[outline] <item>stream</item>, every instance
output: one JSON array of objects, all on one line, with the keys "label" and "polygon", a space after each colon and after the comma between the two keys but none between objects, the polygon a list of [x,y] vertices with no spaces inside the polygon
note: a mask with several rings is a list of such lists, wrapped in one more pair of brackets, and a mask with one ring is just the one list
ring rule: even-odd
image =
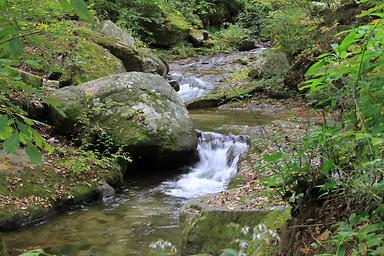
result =
[{"label": "stream", "polygon": [[[111,201],[82,205],[75,209],[33,226],[3,235],[14,256],[27,249],[42,248],[48,252],[60,256],[91,256],[112,255],[117,256],[150,255],[149,244],[160,239],[170,241],[175,245],[180,244],[181,234],[178,224],[178,211],[186,200],[210,193],[223,191],[237,170],[237,165],[240,154],[245,152],[248,147],[248,138],[239,134],[227,127],[240,126],[252,127],[267,123],[273,120],[273,116],[265,113],[254,113],[232,110],[205,109],[190,111],[196,129],[200,130],[198,149],[199,161],[192,166],[188,166],[178,171],[171,170],[167,173],[152,171],[152,176],[137,177],[127,182],[121,193]],[[173,79],[178,80],[181,86],[180,95],[184,101],[189,101],[207,94],[219,84],[223,77],[240,68],[235,61],[247,56],[254,54],[254,52],[245,52],[198,58],[186,61],[182,60],[171,64],[171,75]]]}]

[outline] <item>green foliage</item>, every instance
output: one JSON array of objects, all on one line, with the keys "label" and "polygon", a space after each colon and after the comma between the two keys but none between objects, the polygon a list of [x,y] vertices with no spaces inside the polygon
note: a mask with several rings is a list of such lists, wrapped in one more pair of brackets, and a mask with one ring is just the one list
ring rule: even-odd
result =
[{"label": "green foliage", "polygon": [[37,249],[35,250],[24,253],[18,256],[54,256],[46,253],[41,249]]},{"label": "green foliage", "polygon": [[227,24],[228,26],[227,28],[219,30],[213,34],[213,37],[215,41],[215,44],[214,49],[217,51],[229,50],[233,50],[240,46],[241,42],[245,39],[246,39],[248,34],[249,34],[249,30],[246,29],[237,24]]},{"label": "green foliage", "polygon": [[[341,197],[353,212],[366,213],[370,220],[365,227],[356,227],[356,222],[342,223],[330,243],[338,247],[328,248],[332,253],[323,255],[346,255],[346,249],[356,247],[351,255],[380,255],[383,249],[382,222],[384,211],[383,203],[384,185],[383,173],[384,163],[383,157],[384,149],[384,114],[383,110],[384,94],[383,80],[384,76],[383,41],[384,35],[383,10],[384,6],[375,4],[372,9],[363,13],[363,17],[370,16],[367,23],[353,29],[340,33],[344,38],[340,43],[332,45],[332,52],[319,56],[318,61],[306,73],[308,79],[300,89],[306,91],[313,104],[321,108],[320,112],[323,116],[323,124],[310,131],[301,145],[292,143],[287,149],[280,148],[278,152],[264,157],[264,163],[259,165],[266,170],[274,170],[276,174],[263,179],[270,186],[280,188],[282,193],[289,197],[292,203],[302,198],[321,197]],[[336,123],[329,117],[329,112],[341,111]]]},{"label": "green foliage", "polygon": [[[327,249],[335,253],[331,253],[319,254],[319,256],[328,256],[335,255],[339,256],[350,255],[354,256],[363,255],[382,255],[384,251],[384,236],[383,232],[384,228],[384,223],[371,224],[367,215],[363,216],[357,216],[356,214],[352,214],[347,222],[338,223],[336,235],[326,242]],[[311,245],[316,248],[317,244]]]},{"label": "green foliage", "polygon": [[251,37],[258,38],[262,37],[267,25],[269,17],[269,13],[273,10],[271,5],[263,2],[251,2],[245,1],[245,7],[243,11],[239,15],[237,19],[237,23],[244,28],[249,29]]},{"label": "green foliage", "polygon": [[[32,1],[19,0],[11,2],[4,0],[0,1],[0,9],[5,10],[0,17],[0,68],[2,75],[0,78],[0,141],[5,151],[9,153],[16,153],[21,145],[26,146],[26,151],[31,160],[34,164],[40,164],[43,159],[38,149],[50,151],[51,147],[35,128],[43,124],[28,117],[28,113],[16,104],[20,98],[34,97],[44,102],[49,105],[53,103],[45,99],[40,89],[21,82],[17,74],[12,70],[11,65],[20,65],[23,63],[28,63],[37,66],[39,65],[33,60],[25,59],[24,51],[25,43],[30,35],[41,33],[47,26],[38,22],[51,21],[46,17],[63,17],[64,13],[59,11],[57,15],[50,15],[49,11],[59,10],[58,4],[50,1]],[[85,4],[82,0],[73,0],[69,2],[65,1],[61,1],[62,6],[66,8],[72,7],[73,11],[81,18],[89,19],[91,15]]]},{"label": "green foliage", "polygon": [[316,21],[309,15],[310,11],[306,9],[305,4],[308,1],[302,0],[300,1],[284,1],[280,7],[274,11],[270,12],[264,32],[274,40],[276,46],[280,47],[285,52],[293,55],[298,53],[305,49],[309,48],[314,44],[316,36],[318,33]]}]

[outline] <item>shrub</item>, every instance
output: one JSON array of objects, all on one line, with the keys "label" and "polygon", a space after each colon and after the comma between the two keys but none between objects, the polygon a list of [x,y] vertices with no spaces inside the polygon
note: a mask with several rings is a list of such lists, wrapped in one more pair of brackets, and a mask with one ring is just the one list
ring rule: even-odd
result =
[{"label": "shrub", "polygon": [[213,34],[213,37],[215,41],[215,49],[218,50],[232,50],[238,47],[247,36],[249,34],[249,30],[244,28],[237,24],[228,24],[228,27],[224,29],[217,31]]}]

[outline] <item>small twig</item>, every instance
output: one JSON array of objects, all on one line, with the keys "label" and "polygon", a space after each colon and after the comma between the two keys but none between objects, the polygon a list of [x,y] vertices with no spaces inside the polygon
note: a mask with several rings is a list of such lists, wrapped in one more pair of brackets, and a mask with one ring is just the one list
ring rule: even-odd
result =
[{"label": "small twig", "polygon": [[37,34],[42,32],[42,30],[38,30],[40,31],[35,31],[26,33],[16,36],[10,38],[2,41],[0,41],[0,45],[13,40],[16,39],[24,37],[30,35]]},{"label": "small twig", "polygon": [[338,222],[331,222],[329,223],[321,223],[317,224],[305,225],[301,225],[291,226],[288,228],[296,228],[311,227],[316,227],[330,225],[336,224]]}]

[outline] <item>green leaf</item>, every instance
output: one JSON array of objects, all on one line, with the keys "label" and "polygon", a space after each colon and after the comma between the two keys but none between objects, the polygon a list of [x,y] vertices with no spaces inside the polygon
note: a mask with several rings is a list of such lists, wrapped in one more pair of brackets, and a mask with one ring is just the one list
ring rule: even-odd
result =
[{"label": "green leaf", "polygon": [[72,5],[75,12],[81,19],[85,20],[89,20],[93,17],[92,16],[90,12],[86,3],[82,0],[71,0]]},{"label": "green leaf", "polygon": [[67,0],[59,0],[60,5],[62,8],[64,12],[71,13],[73,12],[73,9],[71,3]]},{"label": "green leaf", "polygon": [[344,256],[346,253],[346,248],[344,246],[340,246],[337,251],[337,255],[340,256]]},{"label": "green leaf", "polygon": [[20,38],[16,38],[8,42],[9,46],[9,50],[10,48],[11,52],[10,54],[15,58],[19,58],[23,55],[24,51],[24,45],[21,40]]},{"label": "green leaf", "polygon": [[26,151],[32,163],[38,165],[42,163],[42,157],[41,153],[37,150],[35,146],[32,145],[32,143],[29,143],[28,142]]},{"label": "green leaf", "polygon": [[238,255],[238,251],[237,251],[233,249],[225,249],[222,251],[228,255],[233,256],[237,256]]},{"label": "green leaf", "polygon": [[38,62],[34,60],[27,60],[24,62],[33,68],[33,69],[38,70],[43,70],[43,66]]},{"label": "green leaf", "polygon": [[20,132],[19,137],[21,143],[26,145],[27,144],[32,140],[33,129],[30,127],[21,122],[17,121],[17,125]]},{"label": "green leaf", "polygon": [[33,133],[34,141],[37,147],[42,149],[43,148],[44,140],[42,136],[41,137],[40,133],[35,130],[33,130]]},{"label": "green leaf", "polygon": [[324,66],[325,62],[324,60],[321,60],[317,62],[310,67],[305,74],[305,76],[311,76],[316,75],[319,70]]},{"label": "green leaf", "polygon": [[8,117],[4,115],[0,115],[0,140],[5,140],[10,136],[11,136],[13,129],[11,126],[13,122],[13,120],[10,120]]},{"label": "green leaf", "polygon": [[325,172],[329,173],[332,169],[334,165],[334,164],[333,160],[327,159],[329,160],[326,160],[322,166],[322,170]]},{"label": "green leaf", "polygon": [[263,158],[265,161],[270,162],[276,162],[282,159],[284,155],[282,155],[284,154],[280,151],[277,152],[269,155],[265,155]]},{"label": "green leaf", "polygon": [[341,43],[337,48],[337,51],[340,53],[348,49],[351,44],[355,42],[356,34],[356,30],[352,30],[344,39]]},{"label": "green leaf", "polygon": [[17,131],[16,133],[14,133],[3,143],[3,147],[6,152],[14,154],[15,153],[16,153],[20,146],[19,135]]}]

